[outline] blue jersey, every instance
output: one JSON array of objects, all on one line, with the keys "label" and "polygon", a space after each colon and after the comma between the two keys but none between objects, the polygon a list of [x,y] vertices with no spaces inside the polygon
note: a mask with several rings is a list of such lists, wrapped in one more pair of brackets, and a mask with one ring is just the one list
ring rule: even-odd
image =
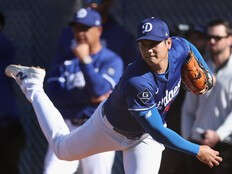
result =
[{"label": "blue jersey", "polygon": [[[166,139],[168,135],[167,131],[162,134],[159,132],[153,132],[158,130],[158,127],[162,127],[165,122],[165,117],[171,104],[179,92],[181,81],[181,68],[184,62],[187,60],[190,49],[197,55],[204,66],[208,69],[199,53],[193,45],[184,39],[179,37],[172,37],[172,45],[168,55],[168,62],[169,62],[167,71],[163,74],[157,74],[153,73],[145,62],[141,58],[129,65],[116,88],[104,105],[104,111],[107,116],[107,118],[112,124],[116,128],[124,131],[136,133],[143,132],[148,132],[160,142],[173,145]],[[149,130],[146,129],[147,124],[143,124],[137,117],[141,113],[145,113],[147,119],[153,115],[153,124],[156,126]],[[197,149],[195,145],[191,153],[196,153]]]},{"label": "blue jersey", "polygon": [[[141,126],[137,122],[130,114],[130,110],[146,110],[151,108],[156,107],[161,116],[164,123],[166,114],[169,109],[170,105],[174,99],[178,94],[181,82],[181,68],[182,64],[186,61],[187,56],[190,50],[186,44],[182,44],[184,41],[178,38],[173,38],[173,45],[169,53],[168,60],[169,58],[169,63],[167,72],[163,74],[157,74],[153,73],[145,62],[140,58],[136,60],[133,64],[130,64],[123,77],[114,92],[106,103],[106,112],[109,112],[109,116],[112,118],[119,128],[129,131],[142,130]],[[127,125],[130,123],[130,126]]]},{"label": "blue jersey", "polygon": [[90,117],[96,108],[98,104],[91,103],[91,98],[100,96],[111,91],[115,86],[122,74],[123,68],[123,64],[121,58],[117,55],[108,49],[104,47],[96,54],[92,55],[91,56],[93,60],[91,64],[82,64],[77,57],[73,59],[65,62],[57,68],[47,80],[47,88],[48,94],[51,99],[60,111],[65,118],[77,118]]}]

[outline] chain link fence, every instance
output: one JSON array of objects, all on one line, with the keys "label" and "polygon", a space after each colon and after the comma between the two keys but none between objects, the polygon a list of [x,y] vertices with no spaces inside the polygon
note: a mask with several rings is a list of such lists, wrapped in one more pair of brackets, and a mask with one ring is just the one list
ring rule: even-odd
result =
[{"label": "chain link fence", "polygon": [[[50,60],[55,55],[56,43],[59,35],[62,29],[73,14],[73,11],[81,6],[81,2],[76,0],[19,0],[0,0],[0,11],[6,16],[6,25],[4,32],[12,41],[16,49],[16,58],[15,63],[26,65],[33,65],[40,66],[44,68],[48,68]],[[38,125],[33,111],[30,105],[22,95],[17,86],[15,88],[18,98],[18,103],[20,110],[21,120],[26,136],[26,145],[22,153],[19,166],[21,174],[42,174],[43,164],[45,154],[47,147],[47,143]]]},{"label": "chain link fence", "polygon": [[[7,36],[12,40],[16,48],[16,63],[27,65],[35,65],[47,68],[49,67],[49,63],[55,52],[57,40],[62,28],[66,25],[75,10],[81,7],[81,0],[7,0],[0,0],[0,10],[6,15],[6,27],[4,31]],[[112,9],[111,7],[111,12],[121,25],[125,26],[127,30],[135,36],[136,34],[136,27],[139,21],[144,18],[150,16],[160,17],[164,19],[169,23],[171,28],[177,24],[183,23],[201,25],[206,23],[213,18],[222,18],[232,20],[232,12],[231,14],[232,5],[231,0],[209,0],[205,1],[195,0],[166,0],[162,1],[154,0],[116,0]],[[26,146],[21,156],[20,163],[20,174],[41,174],[42,172],[44,156],[47,148],[47,142],[42,134],[30,105],[24,98],[18,88],[15,89],[18,95],[18,103],[20,109],[21,119],[26,135]]]},{"label": "chain link fence", "polygon": [[166,20],[169,24],[171,29],[173,29],[174,25],[181,24],[190,24],[199,25],[206,24],[210,20],[217,18],[221,18],[229,20],[232,20],[232,14],[231,12],[232,4],[230,0],[208,0],[204,1],[196,0],[166,0],[162,1],[154,0],[136,0],[132,1],[128,0],[127,1],[119,0],[116,4],[112,11],[115,16],[121,23],[123,25],[131,32],[135,35],[136,33],[136,27],[139,21],[147,17],[151,17],[152,16],[156,17],[160,17]]}]

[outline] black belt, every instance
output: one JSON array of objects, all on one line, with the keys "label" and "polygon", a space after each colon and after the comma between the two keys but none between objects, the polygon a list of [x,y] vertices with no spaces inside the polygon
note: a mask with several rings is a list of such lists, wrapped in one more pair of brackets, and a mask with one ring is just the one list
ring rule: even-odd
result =
[{"label": "black belt", "polygon": [[107,117],[107,116],[104,111],[104,104],[102,107],[102,114],[103,118],[105,116],[109,123],[113,126],[113,130],[122,135],[128,138],[128,139],[137,140],[141,138],[141,136],[145,133],[141,132],[130,132],[119,129],[114,126],[113,125]]}]

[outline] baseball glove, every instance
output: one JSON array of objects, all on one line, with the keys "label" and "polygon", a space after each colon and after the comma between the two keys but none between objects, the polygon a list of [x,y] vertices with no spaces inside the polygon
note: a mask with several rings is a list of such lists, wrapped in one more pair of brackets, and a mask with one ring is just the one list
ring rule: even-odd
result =
[{"label": "baseball glove", "polygon": [[182,67],[182,71],[181,73],[182,81],[187,89],[195,94],[199,95],[203,94],[213,87],[213,78],[211,74],[198,62],[196,58],[192,52],[191,53],[190,51],[188,60]]}]

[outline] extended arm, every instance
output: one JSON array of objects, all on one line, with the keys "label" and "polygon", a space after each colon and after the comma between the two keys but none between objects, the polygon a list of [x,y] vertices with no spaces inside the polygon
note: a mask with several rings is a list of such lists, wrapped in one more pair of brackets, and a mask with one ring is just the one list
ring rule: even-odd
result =
[{"label": "extended arm", "polygon": [[133,115],[145,130],[146,131],[156,140],[161,143],[171,148],[190,154],[194,155],[202,162],[210,166],[211,167],[219,165],[219,163],[222,159],[218,156],[219,154],[218,152],[214,150],[207,146],[200,146],[196,144],[190,142],[186,140],[173,131],[168,128],[164,127],[160,116],[156,108],[153,108],[153,109],[145,111],[130,111]]},{"label": "extended arm", "polygon": [[190,142],[186,140],[179,135],[175,132],[168,128],[164,126],[161,117],[156,108],[146,111],[139,111],[141,112],[136,111],[132,111],[132,113],[137,120],[145,130],[147,132],[156,140],[161,143],[162,143],[170,148],[194,155],[197,155],[199,151],[199,145]]}]

